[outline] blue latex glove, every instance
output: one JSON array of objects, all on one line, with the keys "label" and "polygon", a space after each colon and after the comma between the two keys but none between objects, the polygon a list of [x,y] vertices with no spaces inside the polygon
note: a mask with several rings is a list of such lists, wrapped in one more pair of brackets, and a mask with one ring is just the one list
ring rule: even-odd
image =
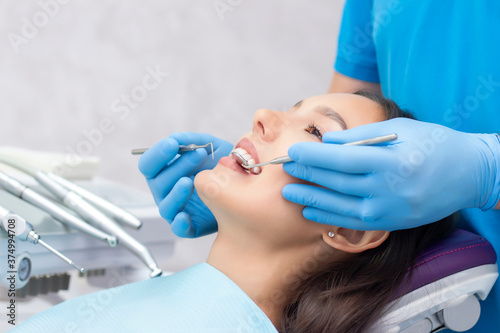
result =
[{"label": "blue latex glove", "polygon": [[[322,188],[309,185],[291,184],[284,187],[282,193],[286,199],[305,206],[303,213],[304,217],[313,221],[354,229],[364,230],[383,229],[388,231],[414,227],[436,221],[460,209],[474,207],[486,210],[494,207],[498,201],[500,193],[500,144],[497,134],[472,134],[455,131],[443,126],[402,118],[362,126],[339,132],[328,132],[323,137],[323,143],[304,142],[295,144],[290,147],[288,154],[294,161],[283,165],[284,170],[291,175],[324,186]],[[377,146],[344,146],[340,144],[392,133],[399,134],[397,140]]]},{"label": "blue latex glove", "polygon": [[[200,171],[213,168],[221,157],[228,155],[234,146],[226,141],[207,134],[185,132],[183,133],[174,133],[168,138],[161,141],[146,151],[139,160],[139,168],[142,174],[146,177],[148,185],[159,208],[161,216],[171,224],[172,231],[178,236],[190,238],[202,236],[217,231],[217,224],[213,215],[207,207],[200,199],[194,189],[193,180],[195,175]],[[202,145],[212,141],[214,148],[214,159],[207,155],[206,149],[198,149],[192,152],[184,153],[170,165],[167,164],[177,155],[179,144],[185,145],[192,144]]]}]

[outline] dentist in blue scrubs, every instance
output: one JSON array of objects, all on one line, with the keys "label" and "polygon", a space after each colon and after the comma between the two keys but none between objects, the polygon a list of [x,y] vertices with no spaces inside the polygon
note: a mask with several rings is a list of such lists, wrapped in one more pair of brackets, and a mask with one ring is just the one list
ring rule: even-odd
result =
[{"label": "dentist in blue scrubs", "polygon": [[[498,134],[500,130],[500,2],[492,0],[473,1],[465,0],[346,0],[340,33],[331,92],[352,92],[363,89],[379,92],[415,114],[418,120],[396,119],[367,125],[340,132],[328,132],[323,137],[323,143],[299,143],[290,147],[289,156],[295,161],[283,165],[284,170],[293,176],[324,186],[322,188],[299,184],[291,184],[284,187],[282,193],[286,199],[305,206],[302,215],[313,221],[356,229],[402,229],[430,223],[457,211],[462,213],[462,226],[486,237],[500,254],[500,144]],[[175,148],[174,140],[181,144],[214,142],[214,161],[201,149],[184,155],[174,164],[165,169],[167,161],[160,155],[145,154],[138,163],[145,176],[162,215],[171,224],[173,232],[182,237],[198,237],[218,230],[216,221],[193,190],[192,177],[201,170],[214,167],[219,158],[229,154],[233,144],[206,134],[176,133],[161,143],[166,153]],[[497,282],[482,308],[480,320],[470,332],[487,332],[500,331],[500,283]],[[343,143],[391,133],[398,133],[398,140],[379,146],[342,146]]]}]

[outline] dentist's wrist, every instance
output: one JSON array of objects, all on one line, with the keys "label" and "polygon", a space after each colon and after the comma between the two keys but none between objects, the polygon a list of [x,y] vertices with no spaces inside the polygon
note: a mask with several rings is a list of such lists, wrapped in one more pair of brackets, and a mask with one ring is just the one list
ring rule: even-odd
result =
[{"label": "dentist's wrist", "polygon": [[485,171],[486,176],[484,180],[486,183],[482,185],[483,192],[479,194],[482,196],[481,203],[486,202],[480,207],[483,211],[491,209],[495,207],[500,199],[500,138],[498,134],[483,134],[478,136],[480,140],[485,143],[483,151],[485,158],[486,166],[483,167]]}]

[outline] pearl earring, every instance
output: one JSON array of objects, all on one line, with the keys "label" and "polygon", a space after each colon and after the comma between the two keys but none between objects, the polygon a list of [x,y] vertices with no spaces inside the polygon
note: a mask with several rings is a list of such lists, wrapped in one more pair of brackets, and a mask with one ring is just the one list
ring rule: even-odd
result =
[{"label": "pearl earring", "polygon": [[328,234],[329,237],[332,238],[333,238],[335,234],[334,233],[333,231],[329,231]]}]

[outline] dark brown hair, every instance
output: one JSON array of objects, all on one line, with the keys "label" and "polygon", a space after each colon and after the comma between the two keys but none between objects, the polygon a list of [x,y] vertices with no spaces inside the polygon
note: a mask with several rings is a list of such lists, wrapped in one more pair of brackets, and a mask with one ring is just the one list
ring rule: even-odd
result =
[{"label": "dark brown hair", "polygon": [[[454,226],[455,216],[450,216],[439,221],[419,227],[410,229],[393,231],[384,243],[377,247],[352,256],[348,260],[334,263],[320,271],[303,278],[297,286],[291,290],[292,294],[282,314],[281,321],[281,333],[332,333],[360,333],[365,332],[384,314],[384,310],[393,299],[409,271],[418,253],[451,232]],[[401,117],[414,118],[409,112],[403,110],[393,101],[373,93],[364,91],[359,91],[354,94],[368,98],[378,103],[386,115],[386,119]]]}]

